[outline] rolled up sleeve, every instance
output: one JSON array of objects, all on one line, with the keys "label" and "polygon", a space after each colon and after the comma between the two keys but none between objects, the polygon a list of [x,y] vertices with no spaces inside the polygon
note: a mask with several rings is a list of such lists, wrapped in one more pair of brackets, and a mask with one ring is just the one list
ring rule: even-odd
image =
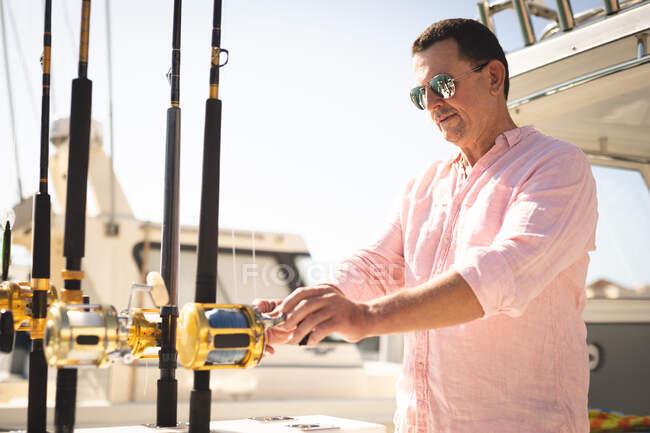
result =
[{"label": "rolled up sleeve", "polygon": [[589,250],[594,250],[593,240],[597,216],[597,204],[595,184],[588,161],[583,153],[576,148],[549,157],[539,163],[530,175],[515,191],[514,201],[507,209],[502,225],[491,246],[468,248],[453,267],[471,287],[484,310],[486,317],[501,313],[514,317],[520,316],[525,310],[527,305],[564,270],[583,258]]},{"label": "rolled up sleeve", "polygon": [[359,301],[368,301],[385,295],[404,286],[404,273],[405,267],[402,213],[405,200],[414,184],[414,180],[411,180],[394,203],[391,216],[375,242],[367,248],[359,250],[348,259],[338,264],[334,272],[333,279],[330,283],[339,288],[348,298]]},{"label": "rolled up sleeve", "polygon": [[404,286],[404,260],[403,253],[402,232],[399,215],[396,215],[377,241],[370,248],[357,251],[353,256],[337,265],[334,275],[334,279],[331,284],[337,287],[349,298],[360,301],[367,301],[385,295],[395,288]]}]

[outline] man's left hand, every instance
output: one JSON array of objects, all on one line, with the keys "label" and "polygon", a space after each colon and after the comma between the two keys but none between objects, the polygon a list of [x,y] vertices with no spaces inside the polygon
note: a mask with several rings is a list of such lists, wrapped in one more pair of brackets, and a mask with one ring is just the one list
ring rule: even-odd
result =
[{"label": "man's left hand", "polygon": [[295,345],[302,340],[305,336],[311,333],[307,345],[314,345],[330,334],[336,333],[342,336],[346,341],[355,342],[369,336],[370,312],[367,304],[352,301],[347,298],[335,287],[328,285],[298,288],[282,302],[279,308],[287,317],[285,322],[277,327],[288,331],[294,330],[288,342]]}]

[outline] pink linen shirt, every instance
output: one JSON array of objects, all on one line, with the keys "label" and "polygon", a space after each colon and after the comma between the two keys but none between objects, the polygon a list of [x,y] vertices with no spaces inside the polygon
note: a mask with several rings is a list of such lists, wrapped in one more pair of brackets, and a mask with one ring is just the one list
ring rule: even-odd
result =
[{"label": "pink linen shirt", "polygon": [[588,432],[587,397],[589,377],[586,330],[581,314],[585,304],[585,282],[590,250],[594,250],[597,207],[595,184],[586,156],[575,146],[544,135],[529,126],[507,131],[496,139],[495,145],[465,174],[459,156],[434,163],[423,173],[410,181],[403,195],[400,208],[379,241],[342,263],[332,283],[351,298],[365,301],[423,283],[450,269],[456,270],[472,288],[485,313],[482,318],[457,326],[405,334],[403,371],[397,387],[396,433],[442,432],[457,433]]}]

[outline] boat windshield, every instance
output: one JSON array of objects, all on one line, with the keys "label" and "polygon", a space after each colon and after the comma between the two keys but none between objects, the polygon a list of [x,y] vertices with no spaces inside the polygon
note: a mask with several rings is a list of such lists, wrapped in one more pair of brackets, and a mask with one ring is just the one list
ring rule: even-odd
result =
[{"label": "boat windshield", "polygon": [[[302,285],[295,263],[296,258],[307,254],[286,254],[262,250],[255,253],[239,249],[234,256],[231,250],[219,248],[218,257],[217,304],[250,304],[256,298],[280,299],[286,297],[293,288]],[[180,256],[178,303],[181,306],[194,300],[197,261],[196,256],[196,247],[192,245],[182,245]],[[146,271],[156,270],[160,262],[160,243],[152,243],[149,247],[145,262]]]},{"label": "boat windshield", "polygon": [[592,171],[596,180],[597,187],[599,219],[596,236],[596,251],[592,252],[587,279],[587,297],[593,299],[650,299],[650,267],[648,261],[650,254],[650,198],[648,187],[639,171],[626,169],[592,165]]}]

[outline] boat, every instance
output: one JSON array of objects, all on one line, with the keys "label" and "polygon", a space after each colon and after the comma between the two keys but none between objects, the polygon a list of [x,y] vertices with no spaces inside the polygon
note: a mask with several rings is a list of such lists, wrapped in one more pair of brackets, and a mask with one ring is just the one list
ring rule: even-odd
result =
[{"label": "boat", "polygon": [[[562,1],[557,11],[535,0],[479,1],[479,19],[496,31],[492,14],[511,7],[517,11],[524,46],[507,54],[511,78],[509,109],[517,125],[531,124],[541,131],[579,146],[592,163],[599,190],[600,231],[586,287],[588,298],[584,314],[588,334],[591,374],[590,407],[639,414],[650,413],[648,369],[650,362],[650,280],[647,266],[637,270],[637,264],[650,256],[646,237],[649,232],[650,200],[647,193],[650,182],[650,100],[648,52],[650,15],[650,0],[605,1],[603,6],[573,15],[569,0]],[[356,345],[334,340],[312,348],[286,346],[253,369],[224,371],[212,376],[213,420],[267,416],[277,414],[307,415],[314,413],[376,422],[390,426],[394,405],[394,381],[399,374],[402,345],[400,336],[386,336]],[[87,247],[101,248],[102,254],[89,254],[84,263],[88,284],[85,289],[93,302],[125,307],[132,282],[143,282],[148,271],[155,270],[160,259],[161,224],[136,219],[102,148],[101,125],[94,122],[92,136]],[[242,265],[255,259],[266,278],[263,294],[281,297],[308,281],[301,270],[311,257],[300,235],[222,229],[219,233],[219,302],[251,302],[262,285],[256,277],[244,282]],[[153,382],[159,372],[154,361],[143,360],[130,365],[80,371],[78,425],[88,427],[131,425],[150,422],[155,415]],[[15,375],[6,377],[0,388],[0,427],[22,428],[25,420],[26,380]],[[54,123],[51,136],[56,150],[51,158],[51,177],[57,201],[64,202],[68,131],[66,119]],[[193,288],[198,234],[197,227],[181,227],[181,287]],[[31,242],[31,202],[17,205],[14,242],[28,249]],[[54,213],[52,251],[53,269],[62,269],[63,215]],[[609,247],[616,248],[619,259],[636,267],[627,275],[613,274],[599,254],[611,257]],[[179,413],[187,413],[191,372],[179,369]],[[531,15],[549,19],[549,26],[538,35],[532,30]],[[185,304],[193,290],[180,289],[179,305]],[[49,399],[52,404],[55,372],[50,370]],[[623,243],[601,243],[607,232]],[[53,273],[53,285],[61,287],[61,281]]]}]

